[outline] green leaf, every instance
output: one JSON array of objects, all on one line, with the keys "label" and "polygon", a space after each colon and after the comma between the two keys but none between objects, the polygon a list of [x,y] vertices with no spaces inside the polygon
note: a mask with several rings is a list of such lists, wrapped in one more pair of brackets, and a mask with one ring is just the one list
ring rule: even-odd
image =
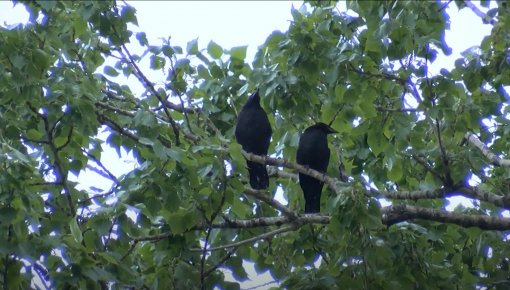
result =
[{"label": "green leaf", "polygon": [[144,137],[140,137],[138,141],[142,144],[144,145],[151,146],[154,144],[154,143],[155,142],[150,139]]},{"label": "green leaf", "polygon": [[188,54],[190,55],[194,55],[198,53],[199,52],[198,47],[198,39],[195,39],[188,42],[187,45],[186,49]]},{"label": "green leaf", "polygon": [[375,128],[371,128],[368,132],[368,135],[367,142],[370,147],[371,150],[375,156],[377,156],[385,150],[386,146],[387,145],[386,140],[382,139],[385,137],[381,134],[381,131]]},{"label": "green leaf", "polygon": [[27,155],[13,148],[11,148],[11,152],[13,156],[15,159],[24,163],[30,164],[31,160],[29,159]]},{"label": "green leaf", "polygon": [[119,75],[119,73],[116,69],[112,67],[107,65],[106,67],[105,65],[103,70],[106,75],[113,77],[115,77]]},{"label": "green leaf", "polygon": [[365,51],[368,52],[373,52],[380,53],[381,51],[381,44],[379,40],[374,38],[375,37],[368,37],[366,42],[365,45]]},{"label": "green leaf", "polygon": [[84,35],[88,32],[87,29],[87,21],[86,23],[85,19],[79,18],[75,18],[73,24],[74,32],[76,37],[80,37]]},{"label": "green leaf", "polygon": [[132,23],[136,25],[138,25],[137,19],[136,16],[136,10],[134,7],[130,6],[127,4],[125,4],[122,9],[121,12],[121,18],[127,23]]},{"label": "green leaf", "polygon": [[82,233],[78,224],[75,218],[72,218],[69,223],[71,233],[74,239],[77,243],[81,243],[83,239]]},{"label": "green leaf", "polygon": [[223,52],[223,48],[214,42],[212,40],[208,45],[207,49],[210,56],[211,55],[214,59],[218,59],[222,56]]},{"label": "green leaf", "polygon": [[144,32],[140,32],[136,33],[136,39],[140,42],[138,43],[142,46],[147,46],[148,44],[148,40],[146,36],[146,33]]},{"label": "green leaf", "polygon": [[16,68],[21,69],[27,64],[27,60],[22,56],[18,55],[15,55],[12,59],[11,57],[11,62]]},{"label": "green leaf", "polygon": [[403,173],[401,161],[400,162],[397,158],[394,163],[390,170],[387,173],[388,178],[392,181],[397,182],[401,180],[403,176]]},{"label": "green leaf", "polygon": [[345,92],[346,91],[345,86],[341,85],[337,85],[336,87],[335,85],[335,101],[339,103],[341,103],[343,99],[343,96]]},{"label": "green leaf", "polygon": [[241,217],[245,217],[248,209],[245,204],[241,202],[238,198],[234,198],[232,205],[232,210],[236,216]]},{"label": "green leaf", "polygon": [[361,115],[364,119],[367,118],[373,118],[377,116],[377,112],[375,107],[373,103],[366,101],[362,101],[359,103],[359,107],[362,115]]},{"label": "green leaf", "polygon": [[247,46],[238,46],[240,47],[235,47],[231,48],[230,52],[231,58],[236,59],[242,61],[244,61],[246,57]]},{"label": "green leaf", "polygon": [[159,56],[152,55],[150,58],[150,68],[154,70],[158,70],[163,68],[165,64],[166,61],[165,60],[163,57],[159,57]]},{"label": "green leaf", "polygon": [[173,147],[174,148],[169,148],[167,152],[170,158],[171,158],[177,161],[183,161],[185,154],[181,149]]},{"label": "green leaf", "polygon": [[195,216],[190,212],[185,211],[187,210],[180,210],[177,212],[173,213],[169,213],[165,215],[165,219],[168,223],[173,234],[179,234],[184,233],[184,232],[195,224]]},{"label": "green leaf", "polygon": [[34,49],[32,52],[32,58],[33,62],[38,68],[43,69],[47,69],[48,65],[49,67],[50,60],[49,56],[44,50],[40,49]]},{"label": "green leaf", "polygon": [[39,140],[45,135],[44,133],[34,129],[29,129],[27,132],[27,137],[30,139],[35,140]]},{"label": "green leaf", "polygon": [[0,222],[7,224],[9,224],[15,219],[17,212],[14,208],[10,207],[3,207],[1,208],[0,209]]},{"label": "green leaf", "polygon": [[58,136],[60,137],[56,137],[53,141],[54,144],[57,148],[62,146],[66,143],[68,142],[68,137],[66,136]]},{"label": "green leaf", "polygon": [[159,159],[163,161],[165,161],[168,159],[166,146],[165,148],[158,139],[152,144],[154,152]]}]

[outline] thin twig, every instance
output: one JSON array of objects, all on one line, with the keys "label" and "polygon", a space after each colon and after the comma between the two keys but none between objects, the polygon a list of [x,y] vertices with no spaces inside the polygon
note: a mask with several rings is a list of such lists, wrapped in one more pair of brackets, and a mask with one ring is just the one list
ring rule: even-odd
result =
[{"label": "thin twig", "polygon": [[165,104],[164,100],[156,90],[153,84],[149,80],[143,73],[134,60],[133,56],[130,53],[126,46],[123,44],[122,46],[125,53],[120,52],[129,64],[131,64],[137,73],[135,74],[138,78],[151,92],[158,100],[162,104],[164,105],[163,109],[172,127],[174,134],[176,138],[176,145],[179,146],[180,144],[180,135],[178,127],[175,121],[171,116],[169,111]]},{"label": "thin twig", "polygon": [[349,63],[351,70],[361,75],[364,75],[369,77],[380,78],[398,82],[400,85],[405,86],[407,82],[406,81],[406,80],[391,74],[385,73],[385,72],[377,74],[363,71],[353,66],[352,63]]},{"label": "thin twig", "polygon": [[[208,248],[207,251],[213,251],[222,250],[230,248],[236,247],[263,239],[267,238],[286,232],[295,230],[301,226],[299,225],[293,224],[293,225],[285,227],[269,232],[260,235],[247,239],[237,242],[229,244],[216,247]],[[194,249],[190,249],[190,251],[202,251],[202,249],[192,248]]]},{"label": "thin twig", "polygon": [[442,178],[443,182],[447,186],[452,186],[453,182],[450,174],[449,163],[449,159],[445,148],[442,140],[440,127],[439,122],[439,121],[436,117],[435,121],[436,127],[435,125],[436,131],[436,135],[440,149],[442,157],[443,165],[445,166],[445,170],[444,175]]},{"label": "thin twig", "polygon": [[296,213],[295,213],[285,206],[276,200],[272,198],[263,191],[261,190],[256,190],[246,186],[244,190],[245,193],[258,199],[263,201],[276,209],[280,211],[286,216],[290,218],[291,220],[295,220],[297,217]]},{"label": "thin twig", "polygon": [[27,105],[32,112],[42,119],[44,126],[46,134],[47,141],[53,156],[54,162],[53,166],[55,170],[54,173],[57,178],[57,182],[60,182],[64,191],[68,203],[69,211],[70,216],[75,216],[75,211],[74,204],[72,199],[70,190],[67,184],[67,173],[64,171],[59,157],[58,150],[54,143],[53,139],[53,135],[50,129],[52,127],[49,122],[47,116],[41,113],[29,102],[27,102]]},{"label": "thin twig", "polygon": [[103,165],[101,161],[97,159],[94,155],[90,154],[89,152],[84,149],[81,150],[92,160],[107,174],[108,178],[117,184],[119,183],[119,181],[116,176],[112,173]]},{"label": "thin twig", "polygon": [[202,255],[200,265],[200,270],[201,276],[200,274],[201,289],[204,290],[205,290],[205,277],[206,279],[205,270],[205,261],[207,254],[207,248],[209,244],[209,240],[212,229],[212,227],[209,227],[206,232],[206,235],[203,248],[202,251]]},{"label": "thin twig", "polygon": [[209,275],[224,264],[227,260],[231,258],[231,257],[235,252],[237,248],[234,248],[227,252],[227,253],[220,261],[213,266],[204,272],[205,277],[209,276]]}]

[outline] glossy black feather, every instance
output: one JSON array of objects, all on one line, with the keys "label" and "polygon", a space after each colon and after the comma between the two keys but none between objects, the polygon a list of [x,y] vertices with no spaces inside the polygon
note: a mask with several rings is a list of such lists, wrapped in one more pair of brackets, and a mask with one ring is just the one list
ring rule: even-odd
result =
[{"label": "glossy black feather", "polygon": [[[297,152],[297,163],[303,165],[321,172],[326,172],[329,163],[330,155],[330,151],[328,147],[327,134],[336,133],[331,127],[323,123],[318,123],[307,128],[304,132],[300,139]],[[320,200],[323,184],[324,183],[310,176],[299,173],[299,182],[304,194],[305,204],[305,213],[315,213],[320,212]]]},{"label": "glossy black feather", "polygon": [[[236,140],[242,147],[244,151],[260,155],[267,155],[271,137],[272,131],[267,115],[260,105],[260,97],[257,91],[249,97],[248,101],[243,107],[239,114],[235,131]],[[269,178],[265,165],[249,161],[247,161],[247,166],[249,174],[250,182],[251,187],[255,189],[264,189],[268,187],[269,183]]]}]

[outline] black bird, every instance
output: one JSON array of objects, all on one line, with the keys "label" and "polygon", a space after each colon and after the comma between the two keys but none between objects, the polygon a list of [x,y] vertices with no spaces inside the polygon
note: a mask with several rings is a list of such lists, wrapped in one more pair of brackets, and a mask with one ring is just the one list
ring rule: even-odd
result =
[{"label": "black bird", "polygon": [[[260,97],[257,89],[257,91],[250,96],[247,102],[243,107],[239,114],[235,131],[235,136],[238,142],[246,152],[261,155],[267,155],[272,133],[272,130],[266,113],[260,105]],[[253,189],[264,189],[268,187],[269,183],[269,178],[265,165],[247,160],[247,166],[250,180],[250,184]]]},{"label": "black bird", "polygon": [[[300,139],[297,151],[297,163],[319,171],[325,173],[327,169],[330,157],[330,152],[327,141],[327,134],[338,133],[333,128],[323,123],[318,123],[307,128],[304,132]],[[304,194],[305,204],[305,213],[315,213],[320,212],[320,200],[323,182],[305,174],[299,173],[299,182]]]}]

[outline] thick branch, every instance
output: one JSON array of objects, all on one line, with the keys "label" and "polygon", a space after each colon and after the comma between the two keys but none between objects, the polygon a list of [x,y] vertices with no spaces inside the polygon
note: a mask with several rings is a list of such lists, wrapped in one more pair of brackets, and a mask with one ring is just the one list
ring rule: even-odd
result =
[{"label": "thick branch", "polygon": [[329,176],[316,170],[282,159],[272,158],[267,156],[263,156],[257,155],[251,153],[247,153],[243,151],[243,154],[248,160],[259,163],[264,164],[276,166],[282,166],[287,168],[294,169],[301,173],[308,175],[326,183],[334,192],[339,193],[340,191],[339,187],[336,184],[341,182]]},{"label": "thick branch", "polygon": [[443,198],[449,191],[444,188],[433,190],[429,190],[407,191],[381,191],[371,188],[371,192],[377,195],[380,195],[388,198],[397,199],[406,199],[413,200],[424,199],[428,199]]},{"label": "thick branch", "polygon": [[[455,224],[464,227],[478,227],[484,230],[494,230],[503,231],[510,230],[510,218],[479,215],[473,215],[434,209],[405,205],[394,205],[381,209],[382,217],[381,216],[382,223],[388,226],[404,221],[417,220],[425,220]],[[218,229],[225,228],[235,229],[290,225],[289,227],[282,228],[286,231],[294,230],[305,224],[330,224],[331,216],[316,214],[299,215],[294,221],[285,216],[273,217],[264,217],[245,220],[235,220],[221,221],[211,225],[204,223],[198,224],[188,231],[203,230],[210,227]],[[143,241],[149,241],[153,242],[173,237],[172,233],[168,232],[156,235],[136,238],[133,239],[134,245]],[[279,230],[268,233],[267,234],[274,235],[283,232],[281,227]],[[222,247],[225,248],[239,246],[238,244],[232,244]],[[261,239],[265,237],[258,236],[252,240]],[[202,249],[196,249],[201,251]]]},{"label": "thick branch", "polygon": [[398,199],[406,199],[410,200],[429,199],[442,198],[460,195],[468,198],[475,199],[487,202],[499,207],[510,209],[510,200],[505,199],[505,197],[481,190],[476,187],[463,186],[450,189],[446,188],[442,188],[433,190],[402,191],[388,191],[376,190],[372,188],[370,190],[373,195],[379,195],[387,198]]},{"label": "thick branch", "polygon": [[296,174],[277,169],[277,167],[270,166],[268,172],[268,173],[270,177],[275,177],[287,179],[291,179],[296,182],[298,181],[298,175]]},{"label": "thick branch", "polygon": [[[369,196],[380,195],[388,198],[401,199],[408,199],[412,200],[442,198],[450,196],[461,195],[469,198],[478,199],[482,201],[488,202],[503,208],[510,209],[510,201],[501,196],[489,192],[481,191],[477,187],[461,186],[454,186],[450,188],[444,188],[433,190],[403,191],[382,191],[371,189],[364,193]],[[274,166],[282,166],[288,168],[295,169],[302,173],[309,175],[328,184],[335,192],[339,193],[339,188],[337,185],[340,181],[314,170],[286,160],[257,155],[250,153],[243,152],[244,156],[249,160],[263,164],[268,164]],[[297,181],[297,175],[276,169],[272,174],[284,178],[291,178]],[[430,171],[438,176],[427,163],[416,156],[412,157]],[[271,205],[283,212],[283,210],[275,205]],[[284,207],[281,203],[280,206]]]},{"label": "thick branch", "polygon": [[477,215],[478,216],[466,214],[426,208],[418,207],[407,205],[394,205],[382,209],[383,216],[382,217],[383,223],[389,226],[402,221],[420,219],[446,223],[452,223],[466,228],[471,227],[477,227],[483,230],[500,230],[502,231],[510,229],[510,219],[500,217]]},{"label": "thick branch", "polygon": [[171,102],[167,100],[163,100],[163,104],[167,107],[173,110],[183,113],[196,113],[201,112],[201,109],[199,108],[195,108],[185,107],[181,102],[181,105],[178,105]]},{"label": "thick branch", "polygon": [[467,133],[466,133],[465,137],[469,143],[478,148],[481,152],[493,165],[505,167],[510,167],[510,160],[508,159],[503,159],[499,157],[490,150],[475,134],[469,132]]}]

